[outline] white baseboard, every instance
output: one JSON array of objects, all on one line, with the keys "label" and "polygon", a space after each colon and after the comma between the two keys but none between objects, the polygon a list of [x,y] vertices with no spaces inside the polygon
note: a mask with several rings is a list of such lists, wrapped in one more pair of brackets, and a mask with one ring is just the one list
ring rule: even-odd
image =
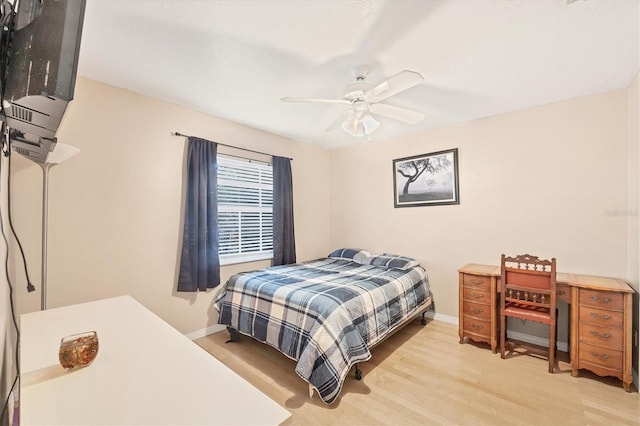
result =
[{"label": "white baseboard", "polygon": [[426,317],[439,321],[440,321],[451,324],[458,325],[458,317],[448,316],[450,315],[439,314],[429,309],[426,313]]},{"label": "white baseboard", "polygon": [[198,330],[185,334],[185,336],[192,340],[194,340],[212,334],[225,330],[226,330],[226,326],[219,324],[217,324]]},{"label": "white baseboard", "polygon": [[[549,340],[546,338],[518,332],[508,330],[507,334],[509,338],[538,346],[545,347],[549,347]],[[569,352],[569,347],[568,342],[557,341],[557,350],[564,352]]]}]

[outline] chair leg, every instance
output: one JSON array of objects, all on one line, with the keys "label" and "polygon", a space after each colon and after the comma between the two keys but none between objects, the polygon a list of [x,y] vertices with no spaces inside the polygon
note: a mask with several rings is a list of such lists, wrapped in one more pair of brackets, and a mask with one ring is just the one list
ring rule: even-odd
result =
[{"label": "chair leg", "polygon": [[549,373],[554,373],[555,369],[555,365],[556,343],[556,332],[557,324],[550,324],[549,329],[549,350],[548,354],[549,366]]},{"label": "chair leg", "polygon": [[500,335],[499,333],[500,341],[500,351],[501,359],[505,358],[506,333],[506,319],[505,315],[501,315],[500,324]]},{"label": "chair leg", "polygon": [[[557,358],[557,334],[558,320],[557,322],[558,314],[558,309],[556,309],[556,322],[555,327],[556,333],[555,331],[556,338],[554,344],[555,352],[554,350],[554,354]],[[570,342],[570,339],[567,340]]]}]

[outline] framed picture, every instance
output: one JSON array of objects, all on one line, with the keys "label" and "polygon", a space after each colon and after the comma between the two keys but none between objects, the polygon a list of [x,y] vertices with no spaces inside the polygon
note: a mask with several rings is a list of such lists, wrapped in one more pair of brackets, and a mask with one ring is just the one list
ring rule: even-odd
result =
[{"label": "framed picture", "polygon": [[394,207],[406,207],[459,204],[458,165],[458,148],[393,160],[394,192]]}]

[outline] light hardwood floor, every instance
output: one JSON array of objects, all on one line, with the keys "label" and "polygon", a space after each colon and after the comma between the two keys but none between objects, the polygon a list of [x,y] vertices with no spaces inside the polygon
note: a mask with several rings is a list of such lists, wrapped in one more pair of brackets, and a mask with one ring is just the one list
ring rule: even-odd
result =
[{"label": "light hardwood floor", "polygon": [[617,379],[602,379],[585,371],[577,378],[571,377],[569,364],[561,353],[555,374],[547,373],[547,360],[516,354],[504,361],[482,344],[458,344],[457,326],[432,320],[422,327],[417,319],[374,349],[372,359],[361,365],[363,380],[354,379],[353,368],[336,402],[329,406],[322,403],[316,393],[310,400],[307,384],[294,373],[295,363],[272,348],[247,337],[242,337],[239,342],[225,344],[229,333],[221,332],[195,340],[199,345],[293,414],[285,425],[417,425],[440,424],[448,425],[519,424],[554,425],[585,424],[595,425],[640,424],[640,393],[626,393]]}]

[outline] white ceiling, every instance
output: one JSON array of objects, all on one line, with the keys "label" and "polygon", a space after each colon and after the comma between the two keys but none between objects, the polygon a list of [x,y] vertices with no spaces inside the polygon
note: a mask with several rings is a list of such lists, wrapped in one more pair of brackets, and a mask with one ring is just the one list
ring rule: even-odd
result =
[{"label": "white ceiling", "polygon": [[[424,1],[335,0],[331,1],[270,0],[244,1],[87,0],[79,68],[82,76],[291,138],[332,149],[363,141],[340,131],[324,132],[348,105],[285,103],[279,100],[285,96],[340,98],[345,85],[354,81],[353,68],[366,64],[371,70],[367,81],[378,83],[405,69],[418,71],[426,81],[384,102],[426,113],[426,119],[415,126],[381,118],[381,127],[370,139],[379,140],[421,130],[628,86],[638,71],[640,10],[638,0]],[[188,127],[174,130],[189,133]]]}]

